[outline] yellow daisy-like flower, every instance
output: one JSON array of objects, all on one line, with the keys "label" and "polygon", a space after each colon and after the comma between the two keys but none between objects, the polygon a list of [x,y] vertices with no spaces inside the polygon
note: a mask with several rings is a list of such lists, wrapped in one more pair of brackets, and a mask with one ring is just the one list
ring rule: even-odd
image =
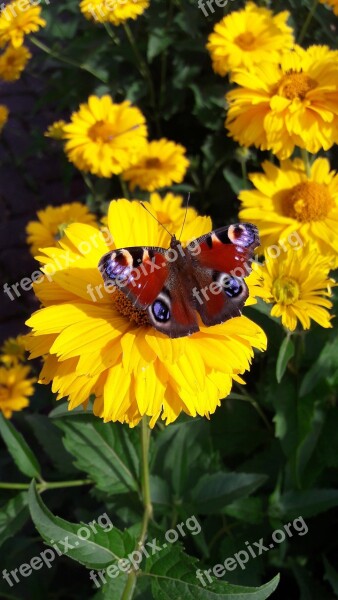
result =
[{"label": "yellow daisy-like flower", "polygon": [[0,17],[0,46],[4,46],[7,42],[11,43],[14,48],[18,48],[23,45],[24,36],[32,32],[35,32],[46,25],[46,21],[41,18],[41,7],[32,5],[29,0],[14,0],[1,10]]},{"label": "yellow daisy-like flower", "polygon": [[34,378],[27,378],[31,368],[20,365],[16,365],[10,368],[0,367],[0,410],[3,414],[5,418],[10,418],[13,412],[21,410],[29,405],[28,397],[34,393],[34,388],[32,384],[37,380]]},{"label": "yellow daisy-like flower", "polygon": [[[50,263],[66,252],[72,261],[68,267],[59,269],[55,260],[55,274],[51,283],[43,281],[36,288],[36,292],[44,307],[32,315],[27,324],[33,329],[26,342],[32,357],[46,355],[40,378],[41,383],[52,383],[52,388],[59,398],[69,396],[69,409],[86,404],[90,395],[95,394],[94,413],[107,421],[127,422],[134,427],[145,414],[151,417],[151,426],[161,417],[168,424],[175,420],[182,411],[192,416],[201,415],[209,416],[231,390],[232,381],[249,368],[253,353],[253,346],[262,350],[266,348],[266,337],[261,328],[243,315],[213,327],[202,326],[199,332],[187,337],[172,339],[148,325],[140,313],[128,305],[123,292],[117,291],[112,294],[105,290],[102,278],[97,266],[101,258],[108,250],[107,244],[102,240],[86,254],[80,251],[81,243],[93,236],[94,229],[87,225],[72,224],[67,229],[58,249],[45,249],[41,261]],[[139,203],[122,199],[111,202],[108,214],[108,224],[117,248],[142,245],[157,246],[163,229]],[[210,218],[196,217],[188,234],[197,237],[211,230]],[[186,231],[182,231],[182,243],[187,243]],[[165,246],[169,248],[170,238],[168,233]]]},{"label": "yellow daisy-like flower", "polygon": [[323,4],[324,4],[333,8],[333,10],[334,14],[338,16],[338,0],[318,0]]},{"label": "yellow daisy-like flower", "polygon": [[0,57],[0,78],[6,81],[14,81],[19,79],[28,62],[32,56],[29,50],[24,46],[16,48],[10,45],[6,49]]},{"label": "yellow daisy-like flower", "polygon": [[[188,207],[188,209],[182,208],[183,197],[179,195],[175,195],[169,192],[162,198],[159,193],[154,192],[150,194],[149,202],[151,207],[155,213],[159,222],[164,225],[167,229],[178,237],[181,231],[182,226],[184,221],[185,235],[187,239],[192,238],[194,234],[194,221],[198,215],[197,211],[193,207]],[[162,236],[159,230],[159,238],[158,246],[163,247],[167,242],[167,236],[166,232],[162,227]]]},{"label": "yellow daisy-like flower", "polygon": [[56,140],[60,140],[65,139],[65,135],[64,128],[67,123],[63,120],[58,120],[49,125],[45,133],[44,134],[45,137],[48,137]]},{"label": "yellow daisy-like flower", "polygon": [[143,190],[152,191],[177,183],[181,183],[189,166],[189,162],[185,155],[186,150],[183,146],[163,138],[149,142],[144,150],[137,163],[127,170],[123,172],[123,178],[129,182],[131,190],[134,190],[136,186]]},{"label": "yellow daisy-like flower", "polygon": [[150,3],[149,0],[82,0],[80,4],[80,10],[87,19],[102,23],[109,22],[117,26],[129,19],[135,19],[140,15],[148,8]]},{"label": "yellow daisy-like flower", "polygon": [[232,12],[215,25],[213,33],[209,35],[207,48],[211,56],[214,71],[223,76],[229,72],[241,68],[249,70],[265,61],[278,63],[282,51],[291,48],[294,40],[292,28],[287,25],[289,14],[286,10],[273,16],[273,11],[257,6],[252,2],[248,2],[242,10]]},{"label": "yellow daisy-like flower", "polygon": [[313,153],[318,152],[322,147],[325,151],[338,141],[338,63],[335,53],[325,47],[318,52],[315,47],[304,50],[298,46],[292,51],[284,54],[279,64],[266,63],[256,66],[253,72],[239,71],[233,74],[233,79],[240,87],[229,92],[226,97],[229,103],[229,108],[226,125],[231,136],[243,146],[254,145],[263,150],[271,150],[282,159],[289,158],[296,145]]},{"label": "yellow daisy-like flower", "polygon": [[317,158],[311,168],[310,177],[307,177],[304,163],[301,159],[289,160],[282,162],[280,168],[266,160],[262,166],[265,173],[254,173],[249,176],[256,189],[240,191],[239,198],[242,204],[239,215],[241,220],[255,224],[259,229],[262,245],[269,246],[279,242],[287,243],[288,237],[297,231],[301,242],[314,245],[320,254],[336,259],[338,255],[338,176],[335,171],[330,171],[330,162],[324,158]]},{"label": "yellow daisy-like flower", "polygon": [[117,105],[108,94],[101,98],[90,96],[87,104],[81,104],[79,111],[72,114],[71,123],[64,126],[63,130],[66,141],[65,150],[70,161],[74,163],[76,167],[83,171],[88,171],[100,177],[110,177],[114,174],[119,174],[134,164],[145,150],[147,139],[147,129],[144,116],[138,108],[132,106],[128,100]]},{"label": "yellow daisy-like flower", "polygon": [[9,113],[9,111],[7,107],[3,105],[0,105],[0,134],[2,130],[8,119]]},{"label": "yellow daisy-like flower", "polygon": [[25,356],[25,345],[23,336],[20,335],[15,338],[8,338],[4,343],[0,349],[0,361],[4,363],[8,367],[15,365],[24,360]]},{"label": "yellow daisy-like flower", "polygon": [[330,263],[328,259],[319,255],[316,251],[303,246],[297,250],[293,249],[283,252],[277,258],[272,258],[266,252],[264,265],[254,264],[254,269],[260,280],[260,289],[255,288],[256,295],[262,297],[265,302],[272,303],[271,316],[281,317],[282,323],[289,331],[294,331],[299,320],[304,329],[310,329],[311,319],[326,329],[332,326],[330,322],[332,318],[327,309],[332,308],[332,303],[327,299],[331,294],[331,288],[334,282],[328,275],[330,270]]},{"label": "yellow daisy-like flower", "polygon": [[50,247],[54,246],[58,247],[58,242],[64,234],[66,227],[72,223],[85,223],[95,226],[96,222],[96,218],[94,214],[90,213],[87,207],[80,203],[74,202],[75,203],[66,204],[56,207],[48,206],[43,210],[37,212],[38,220],[29,222],[26,228],[27,236],[27,242],[30,246],[31,253],[34,257],[41,248]]}]

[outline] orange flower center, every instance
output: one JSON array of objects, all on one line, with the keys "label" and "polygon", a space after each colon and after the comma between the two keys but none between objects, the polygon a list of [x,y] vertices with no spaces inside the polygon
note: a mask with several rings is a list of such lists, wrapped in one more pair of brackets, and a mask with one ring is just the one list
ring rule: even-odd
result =
[{"label": "orange flower center", "polygon": [[7,387],[2,384],[0,384],[0,404],[8,400],[9,398],[9,391]]},{"label": "orange flower center", "polygon": [[298,300],[300,295],[300,289],[298,284],[292,277],[282,276],[274,281],[272,288],[272,294],[276,302],[281,304],[288,305],[292,304]]},{"label": "orange flower center", "polygon": [[329,213],[334,206],[334,202],[329,193],[326,185],[312,181],[299,183],[289,190],[282,203],[283,211],[284,215],[302,222],[307,222],[323,220]]},{"label": "orange flower center", "polygon": [[139,325],[148,325],[149,323],[147,312],[136,308],[130,300],[126,296],[122,291],[116,289],[112,297],[113,302],[116,309],[125,317]]},{"label": "orange flower center", "polygon": [[290,71],[284,75],[279,83],[277,91],[278,95],[282,96],[290,100],[297,99],[304,100],[307,93],[317,86],[317,82],[305,74],[301,72],[296,72]]},{"label": "orange flower center", "polygon": [[252,50],[254,47],[256,39],[252,33],[250,32],[244,32],[236,37],[235,39],[235,43],[243,50]]},{"label": "orange flower center", "polygon": [[90,127],[88,131],[88,135],[93,141],[98,142],[109,143],[114,139],[115,135],[115,127],[110,123],[101,120],[96,123]]},{"label": "orange flower center", "polygon": [[155,158],[150,158],[146,159],[145,164],[146,168],[150,168],[149,169],[153,168],[155,169],[160,168],[161,164],[161,162],[158,158],[154,157]]}]

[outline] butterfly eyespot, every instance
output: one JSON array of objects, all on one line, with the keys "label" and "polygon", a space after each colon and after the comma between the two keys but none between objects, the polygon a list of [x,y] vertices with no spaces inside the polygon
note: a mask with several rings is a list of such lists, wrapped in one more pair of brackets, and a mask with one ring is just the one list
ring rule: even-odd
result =
[{"label": "butterfly eyespot", "polygon": [[168,321],[170,318],[170,311],[166,303],[162,300],[157,299],[152,305],[152,313],[156,321],[161,322],[163,323]]},{"label": "butterfly eyespot", "polygon": [[241,281],[237,278],[230,275],[224,275],[220,281],[220,283],[223,287],[226,294],[228,296],[231,298],[235,298],[241,294],[243,290],[243,286]]}]

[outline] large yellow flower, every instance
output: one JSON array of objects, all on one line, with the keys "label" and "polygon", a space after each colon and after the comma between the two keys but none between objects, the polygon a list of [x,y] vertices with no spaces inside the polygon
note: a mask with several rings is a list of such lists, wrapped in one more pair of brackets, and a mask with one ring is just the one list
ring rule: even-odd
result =
[{"label": "large yellow flower", "polygon": [[335,260],[338,254],[338,176],[335,171],[330,171],[330,165],[328,160],[324,158],[317,158],[311,168],[310,177],[307,177],[304,162],[300,159],[283,161],[279,168],[267,160],[262,165],[264,173],[252,173],[250,178],[256,189],[241,191],[239,195],[242,205],[239,215],[242,220],[254,223],[259,228],[262,245],[267,246],[275,244],[280,241],[287,243],[288,237],[292,238],[293,232],[298,232],[301,243],[307,243],[315,246],[318,252]]},{"label": "large yellow flower", "polygon": [[102,23],[110,22],[114,25],[119,25],[129,19],[135,19],[140,15],[148,8],[150,3],[149,0],[82,0],[80,4],[80,10],[87,19]]},{"label": "large yellow flower", "polygon": [[[94,413],[107,421],[118,421],[136,425],[145,414],[151,417],[151,426],[161,417],[168,424],[176,419],[182,411],[192,416],[211,415],[220,404],[220,399],[229,394],[233,381],[249,367],[253,354],[253,347],[265,350],[266,338],[262,330],[245,316],[238,317],[213,327],[202,326],[198,333],[174,340],[147,325],[135,310],[126,314],[125,296],[121,299],[122,291],[111,295],[103,288],[103,281],[97,266],[102,256],[108,249],[107,244],[98,238],[96,246],[92,245],[90,252],[81,251],[84,241],[93,237],[93,228],[87,225],[72,224],[67,229],[58,249],[45,249],[41,260],[50,263],[66,252],[71,262],[69,266],[60,269],[55,261],[55,274],[51,283],[43,281],[35,289],[44,307],[31,316],[27,324],[33,329],[26,342],[32,357],[44,355],[45,361],[40,377],[40,383],[52,383],[52,388],[59,398],[69,396],[69,409],[86,404],[90,395],[95,394]],[[108,214],[108,223],[117,248],[142,245],[157,246],[163,230],[155,219],[137,203],[122,199],[111,202]],[[188,234],[196,237],[211,230],[210,218],[197,216]],[[187,243],[187,230],[183,230],[182,242]],[[169,248],[170,238],[168,233],[165,246]]]},{"label": "large yellow flower", "polygon": [[226,122],[230,135],[243,146],[254,145],[263,150],[271,150],[282,159],[288,158],[292,153],[296,145],[316,154],[320,149],[328,150],[338,140],[338,67],[337,54],[325,47],[319,51],[314,47],[304,50],[297,46],[293,51],[285,53],[279,63],[266,63],[256,66],[251,72],[241,71],[234,73],[233,80],[240,86],[227,94],[227,99],[230,105]]},{"label": "large yellow flower", "polygon": [[0,56],[0,78],[6,81],[14,81],[20,78],[22,72],[26,66],[32,55],[27,48],[23,46],[18,48],[14,48],[14,47],[10,45],[6,49]]},{"label": "large yellow flower", "polygon": [[37,380],[34,378],[27,378],[31,368],[20,365],[16,365],[10,368],[0,367],[0,410],[6,418],[10,418],[13,412],[21,410],[29,405],[28,397],[34,393],[34,388],[32,384]]},{"label": "large yellow flower", "polygon": [[66,141],[65,150],[70,161],[74,163],[80,170],[90,172],[101,177],[110,177],[114,174],[118,174],[132,165],[136,162],[146,147],[147,130],[144,116],[138,108],[131,106],[130,102],[126,101],[119,104],[114,103],[108,94],[101,98],[90,96],[87,104],[81,104],[79,111],[72,114],[71,123],[64,126],[63,130]]},{"label": "large yellow flower", "polygon": [[284,326],[291,331],[295,330],[298,319],[304,329],[310,329],[311,319],[324,328],[331,328],[331,317],[327,309],[332,308],[332,303],[327,299],[331,294],[331,287],[334,282],[328,275],[330,270],[330,263],[328,259],[319,255],[317,251],[304,247],[296,249],[290,249],[286,252],[282,252],[278,257],[273,258],[266,252],[264,266],[254,264],[254,270],[260,278],[260,289],[255,288],[256,295],[262,297],[265,302],[272,303],[271,316],[280,317]]},{"label": "large yellow flower", "polygon": [[256,6],[253,2],[248,2],[242,10],[232,12],[215,25],[213,33],[209,36],[207,47],[211,55],[213,68],[216,73],[224,76],[230,71],[243,67],[248,70],[264,61],[278,63],[282,51],[291,47],[293,43],[293,29],[286,24],[290,13],[286,11],[273,15],[272,11],[265,8]]},{"label": "large yellow flower", "polygon": [[8,119],[9,113],[9,111],[7,107],[3,105],[0,105],[0,134],[2,130]]},{"label": "large yellow flower", "polygon": [[130,182],[130,187],[133,191],[137,185],[141,190],[153,191],[168,186],[172,185],[172,183],[180,183],[184,178],[189,162],[185,156],[186,149],[183,146],[163,138],[149,142],[137,163],[127,170],[123,172],[123,178]]},{"label": "large yellow flower", "polygon": [[32,32],[35,32],[46,25],[46,21],[41,18],[41,7],[32,5],[29,0],[14,0],[1,10],[0,17],[0,46],[4,46],[8,42],[12,44],[15,48],[22,46],[24,40],[24,36]]},{"label": "large yellow flower", "polygon": [[31,253],[34,257],[40,249],[45,247],[58,246],[58,242],[63,235],[66,227],[70,224],[75,222],[96,225],[96,216],[89,212],[88,208],[80,203],[74,202],[75,203],[66,204],[56,207],[48,206],[43,210],[37,212],[38,220],[29,222],[26,228],[27,236],[27,242],[30,246]]},{"label": "large yellow flower", "polygon": [[318,0],[323,4],[324,4],[333,8],[334,14],[338,16],[338,0]]}]

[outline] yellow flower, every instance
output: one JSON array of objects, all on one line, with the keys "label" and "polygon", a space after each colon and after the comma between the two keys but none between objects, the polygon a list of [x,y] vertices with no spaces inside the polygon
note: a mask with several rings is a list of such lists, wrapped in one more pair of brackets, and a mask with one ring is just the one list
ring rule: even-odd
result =
[{"label": "yellow flower", "polygon": [[88,208],[80,203],[74,202],[75,203],[66,204],[56,207],[48,206],[43,210],[37,212],[38,220],[29,222],[26,228],[27,236],[28,234],[27,242],[31,247],[31,254],[35,256],[40,248],[50,247],[54,246],[58,247],[58,242],[63,235],[66,227],[70,224],[75,222],[95,225],[96,221],[96,216],[89,212]]},{"label": "yellow flower", "polygon": [[[182,208],[183,197],[179,195],[175,195],[169,192],[162,198],[159,193],[154,192],[150,194],[150,205],[153,210],[154,211],[159,222],[163,225],[172,233],[179,237],[184,220],[184,227],[186,239],[191,239],[194,235],[194,221],[198,215],[196,210],[190,206],[188,209]],[[167,242],[167,236],[166,232],[163,228],[159,232],[159,238],[158,245],[161,247],[165,246]]]},{"label": "yellow flower", "polygon": [[338,16],[338,0],[318,0],[323,4],[324,4],[333,8],[333,10],[334,14]]},{"label": "yellow flower", "polygon": [[[266,347],[265,333],[244,315],[213,327],[201,326],[200,331],[190,336],[173,340],[145,323],[144,317],[128,304],[122,292],[116,291],[113,295],[104,289],[102,278],[97,266],[101,258],[108,250],[107,244],[102,240],[86,254],[80,250],[82,241],[92,238],[94,230],[88,225],[73,224],[67,228],[59,250],[45,249],[41,260],[48,262],[67,252],[71,262],[68,267],[58,268],[56,259],[54,266],[56,271],[52,282],[42,281],[36,288],[36,292],[44,307],[32,315],[27,324],[33,329],[26,343],[32,357],[47,355],[40,377],[40,383],[52,383],[52,388],[59,398],[69,396],[69,409],[86,404],[90,395],[95,394],[94,413],[107,421],[118,421],[136,425],[144,414],[150,416],[152,427],[159,417],[169,423],[175,420],[182,411],[192,416],[201,415],[209,416],[231,390],[232,381],[249,368],[253,353],[253,346],[262,350]],[[108,224],[117,248],[144,245],[157,246],[163,229],[139,203],[122,199],[111,202],[108,214]],[[188,235],[197,237],[211,230],[210,218],[196,217]],[[188,243],[187,230],[183,230],[182,243]],[[164,245],[169,248],[170,238],[168,233]]]},{"label": "yellow flower", "polygon": [[49,125],[45,133],[44,134],[45,137],[49,137],[56,140],[60,140],[65,138],[64,127],[67,123],[63,120],[58,120]]},{"label": "yellow flower", "polygon": [[41,11],[41,7],[31,5],[29,0],[14,0],[1,10],[0,17],[0,46],[4,46],[7,42],[11,43],[14,48],[19,48],[23,43],[25,35],[38,30],[46,25],[46,21],[40,17]]},{"label": "yellow flower", "polygon": [[304,162],[300,159],[283,161],[279,168],[267,160],[262,165],[264,173],[254,173],[249,176],[256,189],[240,191],[239,198],[242,204],[239,215],[241,220],[255,224],[259,229],[262,245],[267,246],[273,245],[277,242],[287,243],[288,237],[292,238],[294,232],[298,232],[300,244],[307,243],[315,246],[320,254],[336,259],[338,251],[338,176],[335,171],[330,171],[330,162],[324,158],[317,158],[311,167],[310,178],[306,175]]},{"label": "yellow flower", "polygon": [[73,113],[70,124],[64,125],[64,136],[67,140],[65,150],[70,161],[74,163],[76,167],[83,171],[88,171],[101,177],[110,177],[114,174],[119,174],[136,162],[146,146],[147,130],[144,116],[138,108],[132,106],[128,100],[119,104],[113,103],[112,99],[108,94],[101,98],[90,96],[87,104],[81,104],[78,112]]},{"label": "yellow flower", "polygon": [[109,22],[117,26],[129,19],[135,19],[140,15],[148,8],[150,3],[149,0],[82,0],[80,4],[80,10],[87,19],[102,23]]},{"label": "yellow flower", "polygon": [[19,79],[22,72],[26,66],[32,55],[27,48],[23,46],[18,48],[14,48],[14,47],[10,45],[6,49],[0,57],[0,78],[6,81],[14,81]]},{"label": "yellow flower", "polygon": [[15,365],[24,360],[25,356],[25,346],[23,336],[18,336],[15,338],[8,338],[4,343],[0,349],[0,361],[4,363],[8,367]]},{"label": "yellow flower", "polygon": [[34,388],[32,384],[37,380],[34,378],[27,378],[31,368],[20,365],[16,365],[11,368],[0,367],[0,408],[5,418],[10,418],[13,412],[21,410],[29,405],[28,397],[34,393]]},{"label": "yellow flower", "polygon": [[162,139],[149,142],[137,163],[127,170],[123,172],[123,178],[130,182],[130,187],[132,191],[137,185],[141,190],[153,191],[163,187],[172,185],[172,183],[180,183],[184,178],[189,162],[185,156],[186,149],[183,146],[163,138]]},{"label": "yellow flower", "polygon": [[256,295],[262,297],[265,302],[273,304],[271,315],[275,317],[280,317],[284,326],[291,331],[295,330],[298,319],[304,329],[310,329],[311,319],[324,328],[329,328],[331,317],[327,309],[331,309],[332,303],[326,298],[332,294],[330,289],[334,281],[328,277],[330,263],[327,258],[320,256],[316,250],[310,250],[305,246],[298,249],[290,249],[286,252],[282,252],[277,258],[271,258],[267,252],[265,256],[265,264],[261,266],[254,264],[254,269],[260,278],[261,289],[255,289]]},{"label": "yellow flower", "polygon": [[295,145],[314,153],[322,149],[327,150],[338,141],[338,62],[335,53],[325,47],[319,51],[314,47],[304,50],[298,46],[293,51],[284,54],[279,64],[266,63],[256,66],[252,72],[239,71],[233,74],[233,80],[240,86],[227,94],[227,99],[230,105],[226,124],[231,136],[243,146],[247,147],[253,144],[263,150],[271,150],[282,159],[288,158],[293,152]]},{"label": "yellow flower", "polygon": [[282,51],[291,47],[293,43],[293,35],[292,28],[287,25],[289,14],[286,10],[273,16],[273,12],[265,8],[256,6],[253,2],[248,2],[244,9],[232,12],[215,25],[213,33],[209,36],[207,47],[211,56],[214,71],[223,76],[229,72],[241,68],[249,70],[265,61],[278,63]]},{"label": "yellow flower", "polygon": [[0,105],[0,134],[2,130],[8,119],[9,113],[9,111],[7,107],[3,105]]}]

